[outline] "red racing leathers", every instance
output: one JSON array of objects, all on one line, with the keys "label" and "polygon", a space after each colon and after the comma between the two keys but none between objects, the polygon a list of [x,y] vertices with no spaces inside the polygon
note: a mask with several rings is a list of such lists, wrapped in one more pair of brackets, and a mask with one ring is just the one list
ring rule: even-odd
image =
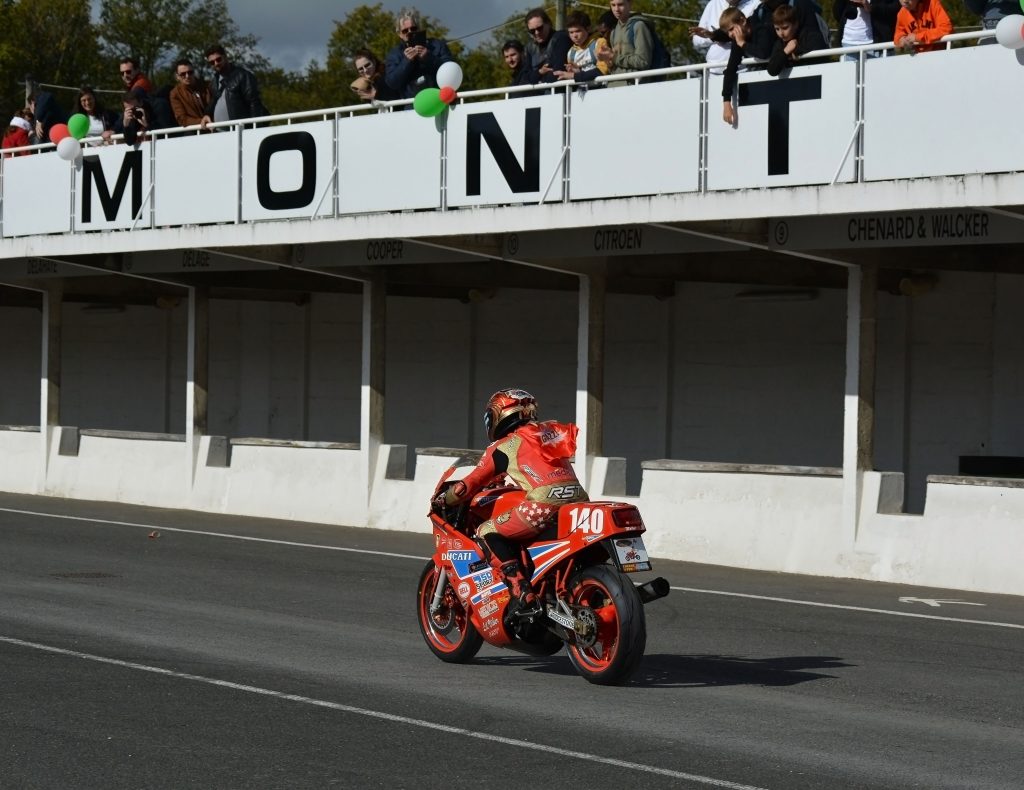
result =
[{"label": "red racing leathers", "polygon": [[559,505],[589,500],[587,494],[578,480],[569,461],[575,450],[577,430],[576,425],[547,421],[525,423],[488,446],[478,464],[467,477],[451,486],[445,493],[445,504],[454,505],[467,500],[498,477],[506,474],[526,492],[526,499],[518,506],[482,524],[476,532],[480,538],[494,532],[517,543],[532,540],[543,529],[556,521]]}]

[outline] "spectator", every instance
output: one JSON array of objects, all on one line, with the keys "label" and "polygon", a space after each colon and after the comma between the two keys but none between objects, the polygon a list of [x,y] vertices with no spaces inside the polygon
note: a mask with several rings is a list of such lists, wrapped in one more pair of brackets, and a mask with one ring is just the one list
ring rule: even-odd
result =
[{"label": "spectator", "polygon": [[761,0],[710,0],[705,6],[697,26],[690,29],[693,45],[697,52],[704,55],[705,61],[710,64],[718,64],[709,70],[714,74],[722,74],[729,59],[729,55],[732,47],[730,39],[719,31],[719,20],[723,11],[730,7],[737,7],[748,19]]},{"label": "spectator", "polygon": [[900,0],[901,9],[898,11],[894,40],[897,47],[913,52],[929,51],[942,49],[943,45],[938,41],[944,36],[953,33],[951,20],[939,0]]},{"label": "spectator", "polygon": [[40,91],[32,94],[29,100],[29,108],[35,120],[35,143],[44,143],[49,142],[49,132],[53,125],[67,122],[68,116],[60,107],[51,93],[44,91]]},{"label": "spectator", "polygon": [[384,80],[389,89],[400,99],[413,98],[422,88],[437,87],[436,74],[441,64],[452,61],[453,57],[444,41],[427,37],[425,31],[421,29],[418,13],[414,9],[404,8],[396,15],[396,30],[401,40],[388,54],[385,61]]},{"label": "spectator", "polygon": [[611,34],[617,24],[617,20],[612,12],[609,10],[602,13],[598,20],[595,30],[595,35],[604,39],[610,43]]},{"label": "spectator", "polygon": [[566,63],[571,41],[565,31],[555,31],[549,16],[543,8],[535,8],[527,12],[525,22],[529,38],[526,45],[526,81],[531,84],[543,82],[550,83],[556,80],[554,70],[561,67]]},{"label": "spectator", "polygon": [[743,58],[751,56],[749,52],[754,40],[754,26],[744,13],[734,6],[729,6],[722,14],[719,21],[719,29],[730,38],[732,45],[729,60],[724,73],[723,86],[723,120],[730,125],[735,125],[737,120],[733,100],[739,66]]},{"label": "spectator", "polygon": [[[875,43],[889,42],[893,40],[896,16],[900,6],[898,0],[835,0],[833,6],[833,14],[838,25],[837,41],[841,47],[859,46]],[[844,60],[857,60],[858,56],[854,54],[844,55]],[[876,57],[881,53],[877,50],[867,52],[867,57]]]},{"label": "spectator", "polygon": [[[31,124],[20,114],[16,113],[11,119],[7,130],[3,138],[2,147],[4,149],[25,147],[30,145],[29,131],[31,130]],[[4,158],[16,155],[23,155],[29,153],[28,151],[22,151],[15,154],[4,154]]]},{"label": "spectator", "polygon": [[355,54],[353,64],[359,76],[350,86],[355,93],[364,101],[388,101],[402,98],[399,94],[388,86],[385,79],[385,70],[380,60],[374,53],[367,49],[358,49]]},{"label": "spectator", "polygon": [[217,122],[262,117],[270,114],[261,99],[257,80],[250,71],[229,61],[222,45],[214,44],[205,51],[205,58],[214,71],[211,90],[211,98],[200,124],[203,129],[211,122]]},{"label": "spectator", "polygon": [[526,65],[526,56],[523,44],[519,40],[509,39],[502,46],[502,57],[511,72],[509,85],[514,86],[533,84],[527,79],[529,75]]},{"label": "spectator", "polygon": [[564,69],[556,69],[554,73],[558,80],[573,79],[577,82],[584,82],[609,73],[610,68],[606,60],[601,57],[610,49],[607,40],[590,34],[591,23],[588,15],[580,11],[574,11],[568,15],[566,22],[566,31],[573,45],[569,51]]},{"label": "spectator", "polygon": [[797,11],[792,5],[779,5],[772,13],[773,24],[777,38],[767,68],[768,73],[773,76],[778,76],[782,70],[796,64],[797,60],[808,52],[824,49],[828,46],[816,24],[799,25]]},{"label": "spectator", "polygon": [[175,62],[174,67],[177,83],[171,91],[169,101],[176,125],[186,127],[201,125],[212,98],[210,87],[200,78],[190,60],[183,58]]},{"label": "spectator", "polygon": [[610,0],[610,8],[617,21],[611,35],[611,52],[606,56],[610,62],[612,74],[619,74],[634,71],[642,71],[652,68],[654,49],[654,39],[650,25],[638,15],[633,15],[631,9],[631,0]]},{"label": "spectator", "polygon": [[149,132],[157,127],[154,120],[155,115],[144,91],[135,90],[126,92],[122,95],[123,115],[120,121],[120,130],[124,135],[124,141],[129,145],[137,146],[148,139]]},{"label": "spectator", "polygon": [[119,69],[121,78],[125,86],[125,91],[133,91],[140,89],[145,92],[147,96],[152,94],[154,89],[152,84],[144,74],[139,70],[137,61],[131,57],[125,57],[120,60]]},{"label": "spectator", "polygon": [[39,135],[37,133],[34,113],[30,106],[27,106],[18,114],[29,123],[30,127],[28,131],[28,135],[31,145],[35,145],[40,143]]},{"label": "spectator", "polygon": [[[76,100],[74,112],[83,114],[89,119],[90,125],[86,136],[90,138],[101,137],[103,143],[107,143],[115,132],[118,120],[115,112],[104,109],[97,98],[93,88],[89,86],[83,86],[80,90]],[[102,142],[94,142],[93,145],[98,145]]]},{"label": "spectator", "polygon": [[[1024,7],[1013,0],[965,0],[965,5],[969,11],[981,17],[982,21],[982,27],[986,30],[994,30],[1001,19],[1005,16],[1019,14]],[[993,44],[997,42],[994,37],[989,37],[978,43],[985,44]]]}]

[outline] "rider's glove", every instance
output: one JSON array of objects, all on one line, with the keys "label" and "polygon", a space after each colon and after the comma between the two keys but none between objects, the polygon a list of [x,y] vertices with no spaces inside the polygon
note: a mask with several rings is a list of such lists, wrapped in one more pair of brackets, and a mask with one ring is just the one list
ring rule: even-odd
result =
[{"label": "rider's glove", "polygon": [[431,511],[437,513],[441,513],[447,506],[445,492],[441,492],[432,499],[431,504]]}]

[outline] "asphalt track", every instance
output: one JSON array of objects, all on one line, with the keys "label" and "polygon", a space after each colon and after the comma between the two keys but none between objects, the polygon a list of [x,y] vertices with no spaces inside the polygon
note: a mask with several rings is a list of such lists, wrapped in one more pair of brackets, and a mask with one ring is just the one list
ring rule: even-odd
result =
[{"label": "asphalt track", "polygon": [[426,536],[0,494],[0,788],[466,788],[497,787],[678,788],[1021,788],[1024,784],[1024,602],[1022,598],[745,571],[656,560],[655,569],[676,587],[668,598],[649,605],[647,655],[631,685],[615,688],[596,687],[577,677],[564,653],[543,660],[485,647],[474,664],[454,666],[435,660],[416,631],[414,588],[432,541]]}]

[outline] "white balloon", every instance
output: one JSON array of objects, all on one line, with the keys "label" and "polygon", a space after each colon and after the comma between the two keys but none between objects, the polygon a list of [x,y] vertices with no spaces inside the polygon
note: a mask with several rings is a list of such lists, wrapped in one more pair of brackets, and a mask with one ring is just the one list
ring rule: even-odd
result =
[{"label": "white balloon", "polygon": [[1001,18],[996,27],[996,33],[995,37],[998,43],[1011,49],[1019,49],[1024,47],[1024,16],[1020,15],[1009,15]]},{"label": "white balloon", "polygon": [[73,161],[78,158],[81,154],[82,149],[79,141],[73,137],[69,136],[62,139],[57,143],[56,150],[59,157],[68,161]]},{"label": "white balloon", "polygon": [[442,64],[438,69],[436,76],[437,83],[439,88],[448,87],[458,90],[463,80],[463,72],[458,63],[451,61]]}]

